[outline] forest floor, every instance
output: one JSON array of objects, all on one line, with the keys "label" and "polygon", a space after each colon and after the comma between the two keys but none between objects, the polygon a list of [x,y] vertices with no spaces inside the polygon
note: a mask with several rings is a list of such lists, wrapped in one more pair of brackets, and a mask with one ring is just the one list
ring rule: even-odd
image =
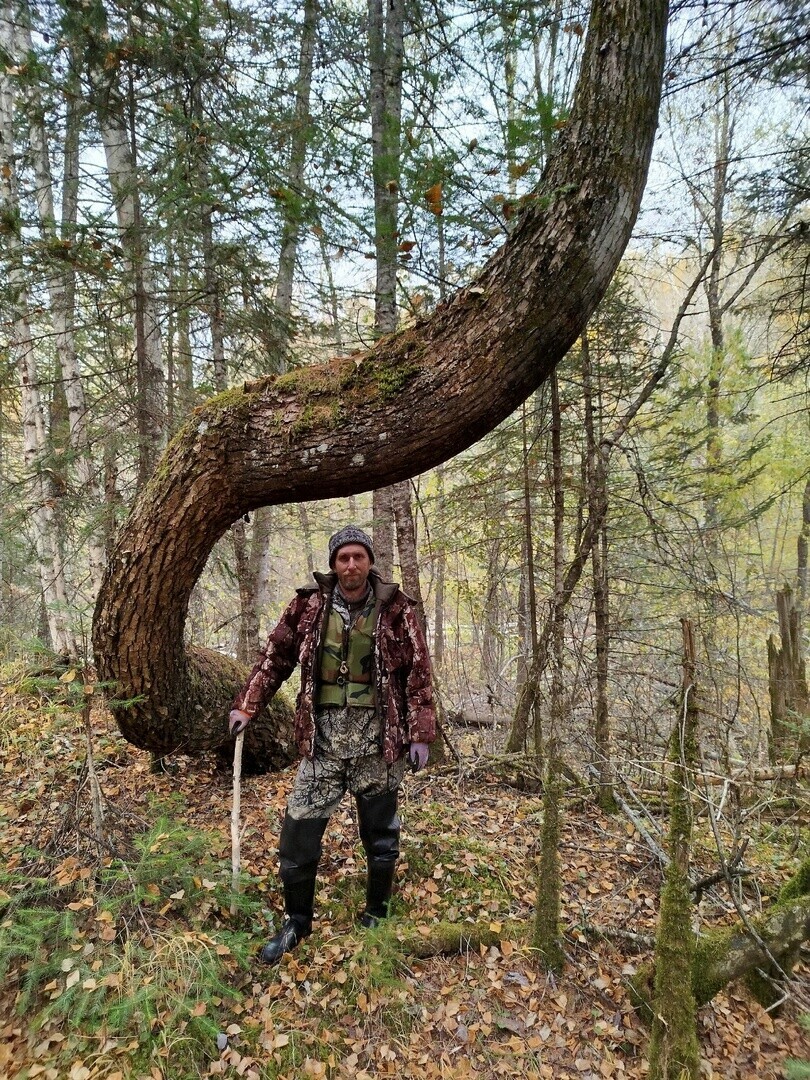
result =
[{"label": "forest floor", "polygon": [[[363,897],[364,863],[348,799],[327,830],[313,935],[274,969],[259,964],[255,953],[280,918],[275,849],[292,772],[242,781],[242,895],[237,915],[231,915],[230,777],[205,759],[178,758],[173,774],[152,774],[148,755],[122,742],[106,712],[92,712],[92,737],[105,810],[103,832],[109,853],[99,859],[91,811],[84,732],[78,715],[7,688],[0,695],[0,1027],[0,1077],[54,1080],[189,1080],[202,1076],[273,1078],[467,1077],[627,1078],[645,1077],[648,1032],[631,1006],[625,980],[651,955],[647,944],[655,932],[661,875],[659,862],[627,819],[603,815],[580,794],[567,796],[561,849],[566,967],[557,979],[546,977],[527,944],[534,902],[533,870],[542,812],[540,796],[518,792],[494,776],[429,771],[407,780],[402,802],[403,840],[395,916],[378,930],[364,934],[354,922]],[[700,1010],[698,1020],[703,1076],[771,1080],[785,1076],[787,1059],[810,1057],[810,1040],[793,999],[772,1017],[738,983]],[[807,828],[763,823],[747,857],[746,905],[765,906],[808,849]],[[439,921],[467,921],[505,932],[498,944],[457,955],[417,959],[399,946],[406,930],[429,936]],[[696,910],[703,927],[733,920],[733,909],[720,892],[707,895]],[[717,868],[700,822],[696,859],[700,873]],[[805,1001],[810,966],[796,971]],[[612,937],[593,935],[595,927],[611,929]]]}]

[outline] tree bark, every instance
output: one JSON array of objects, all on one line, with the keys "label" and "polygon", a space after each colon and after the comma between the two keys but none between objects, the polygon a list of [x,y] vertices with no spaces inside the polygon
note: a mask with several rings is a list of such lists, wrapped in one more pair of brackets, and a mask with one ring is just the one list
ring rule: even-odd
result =
[{"label": "tree bark", "polygon": [[315,47],[320,7],[319,0],[305,0],[304,4],[296,95],[294,126],[291,134],[288,173],[289,196],[284,200],[284,223],[282,231],[275,299],[276,310],[281,318],[276,371],[286,371],[289,345],[293,335],[292,306],[296,263],[301,227],[304,172],[311,128],[310,99]]},{"label": "tree bark", "polygon": [[138,701],[116,712],[125,737],[162,753],[181,746],[200,750],[225,739],[224,716],[240,675],[209,689],[200,681],[199,666],[184,659],[183,632],[190,594],[216,540],[238,516],[259,506],[347,495],[402,480],[436,465],[474,443],[514,410],[548,375],[575,340],[606,289],[631,233],[644,185],[656,125],[665,43],[666,5],[660,0],[595,0],[574,107],[540,185],[525,206],[507,243],[486,265],[474,285],[457,293],[428,319],[378,341],[373,349],[230,390],[199,408],[172,443],[123,528],[95,607],[93,642],[100,674]]},{"label": "tree bark", "polygon": [[444,666],[445,648],[445,596],[447,565],[447,528],[444,483],[444,470],[440,465],[436,471],[436,513],[435,540],[433,556],[434,600],[434,618],[432,646],[434,668],[440,675]]},{"label": "tree bark", "polygon": [[802,526],[797,541],[797,581],[798,603],[802,611],[807,601],[808,585],[808,540],[810,536],[810,480],[807,480],[803,494],[802,505]]},{"label": "tree bark", "polygon": [[696,1024],[696,1005],[690,984],[690,974],[694,967],[695,938],[691,923],[692,918],[689,873],[692,834],[691,777],[697,762],[699,711],[697,697],[695,646],[691,622],[682,619],[684,651],[682,711],[671,740],[670,757],[674,767],[669,786],[669,857],[662,891],[654,958],[653,1001],[653,1018],[649,1054],[651,1079],[660,1080],[697,1080],[699,1072],[699,1054]]},{"label": "tree bark", "polygon": [[136,409],[138,440],[138,488],[143,488],[167,440],[165,380],[156,279],[143,219],[134,130],[135,101],[131,78],[125,94],[117,84],[118,64],[109,69],[105,65],[108,57],[114,57],[103,3],[94,4],[94,11],[100,18],[100,29],[94,32],[71,3],[67,9],[85,34],[83,61],[92,90],[90,103],[96,114],[103,147],[120,240],[131,279],[136,367]]},{"label": "tree bark", "polygon": [[[51,164],[42,103],[36,90],[29,80],[24,93],[30,133],[30,143],[36,182],[36,198],[41,236],[48,246],[51,256],[47,280],[56,355],[68,409],[69,442],[76,456],[76,471],[79,484],[92,514],[100,504],[99,487],[92,458],[86,399],[76,351],[73,320],[73,303],[75,291],[75,268],[71,255],[75,242],[79,174],[79,133],[81,122],[77,96],[67,96],[67,104],[61,234],[57,230]],[[99,528],[93,527],[88,535],[87,548],[93,597],[100,587],[105,561],[104,547]],[[17,22],[15,62],[22,63],[25,55],[33,51],[28,13],[24,11]]]},{"label": "tree bark", "polygon": [[810,701],[806,675],[800,606],[795,603],[793,593],[789,586],[785,586],[776,596],[779,625],[779,644],[773,635],[769,636],[767,643],[770,701],[771,705],[770,756],[773,763],[784,762],[807,748],[808,736],[804,729],[810,716]]},{"label": "tree bark", "polygon": [[[551,449],[550,476],[552,492],[554,603],[551,643],[552,665],[548,725],[545,737],[546,774],[543,792],[543,822],[541,834],[541,851],[536,879],[537,904],[532,941],[546,969],[553,972],[561,972],[564,962],[560,916],[561,905],[560,842],[562,810],[562,796],[561,763],[558,749],[565,707],[564,694],[564,606],[562,599],[564,584],[564,521],[565,499],[563,484],[561,433],[561,417],[557,375],[554,371],[549,378],[551,394]],[[540,759],[543,748],[539,722],[535,723],[535,756]]]},{"label": "tree bark", "polygon": [[[12,65],[0,60],[0,236],[4,237],[4,260],[10,296],[11,331],[10,338],[11,352],[16,361],[20,387],[25,469],[32,497],[31,518],[43,602],[51,648],[56,652],[74,659],[77,654],[76,641],[64,618],[68,605],[63,562],[52,498],[43,459],[48,449],[48,435],[40,392],[36,353],[31,329],[29,296],[23,261],[21,232],[22,217],[18,191],[14,137],[14,86],[10,72]],[[4,4],[0,9],[0,54],[12,59],[16,52],[17,15],[10,5]]]},{"label": "tree bark", "polygon": [[[377,335],[393,334],[397,327],[397,270],[398,214],[401,148],[401,109],[404,42],[404,0],[368,0],[369,108],[371,122],[372,164],[374,196],[376,280],[375,285],[375,331]],[[379,570],[385,579],[393,576],[395,533],[399,541],[397,512],[403,521],[411,516],[409,486],[398,485],[388,490],[375,490],[372,499],[375,552]],[[399,564],[409,571],[416,563],[415,549],[402,555]],[[404,528],[401,539],[403,545],[408,544],[408,529]],[[413,576],[408,585],[413,588]]]},{"label": "tree bark", "polygon": [[584,407],[584,422],[587,450],[586,473],[589,518],[601,522],[598,538],[594,542],[591,555],[593,586],[594,626],[596,661],[596,686],[594,716],[594,741],[598,758],[596,765],[598,773],[598,803],[605,812],[613,812],[616,808],[613,790],[613,775],[608,697],[609,651],[609,622],[607,517],[608,507],[606,456],[601,445],[601,431],[596,431],[598,410],[593,407],[601,402],[598,387],[594,388],[589,339],[587,330],[581,335],[581,353]]},{"label": "tree bark", "polygon": [[397,543],[403,588],[414,602],[415,613],[426,635],[427,629],[417,556],[416,529],[412,506],[410,481],[406,480],[392,488],[392,502],[397,535]]}]

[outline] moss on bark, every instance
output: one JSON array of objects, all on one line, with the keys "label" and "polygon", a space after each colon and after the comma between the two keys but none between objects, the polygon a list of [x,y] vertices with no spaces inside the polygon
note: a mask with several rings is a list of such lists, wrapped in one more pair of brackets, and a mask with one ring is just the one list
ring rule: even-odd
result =
[{"label": "moss on bark", "polygon": [[[703,1006],[735,979],[747,978],[756,968],[770,963],[766,954],[758,942],[758,937],[786,972],[793,966],[801,943],[810,939],[810,860],[806,860],[781,890],[777,902],[762,915],[749,921],[753,934],[741,923],[702,934],[695,939],[691,967],[692,995],[697,1007]],[[652,1021],[654,990],[652,965],[643,965],[628,983],[635,1006],[641,1015]]]},{"label": "moss on bark", "polygon": [[668,868],[666,881],[662,892],[658,934],[656,939],[653,1020],[650,1047],[650,1077],[654,1080],[679,1080],[683,1077],[696,1078],[699,1074],[699,1052],[695,1022],[696,1004],[691,988],[691,976],[694,957],[694,935],[691,929],[691,897],[688,884],[672,862]]},{"label": "moss on bark", "polygon": [[649,1055],[651,1080],[697,1080],[699,1073],[699,1054],[696,1025],[696,1007],[691,980],[696,940],[691,925],[691,895],[688,876],[691,847],[692,819],[690,777],[696,763],[699,714],[695,676],[696,663],[692,624],[685,618],[682,622],[684,650],[682,713],[672,735],[669,754],[674,766],[668,792],[670,813],[668,844],[671,858],[666,870],[656,938],[652,1029]]},{"label": "moss on bark", "polygon": [[441,922],[425,927],[424,932],[412,930],[397,936],[403,953],[411,957],[423,959],[441,955],[452,955],[494,946],[505,940],[525,942],[526,934],[526,925],[514,922],[503,923],[497,931],[490,925],[474,923],[456,923]]},{"label": "moss on bark", "polygon": [[560,972],[564,965],[564,957],[560,924],[560,877],[559,854],[562,787],[557,763],[550,757],[543,797],[543,822],[541,832],[541,850],[537,868],[536,883],[537,902],[532,939],[532,945],[546,969],[553,972]]}]

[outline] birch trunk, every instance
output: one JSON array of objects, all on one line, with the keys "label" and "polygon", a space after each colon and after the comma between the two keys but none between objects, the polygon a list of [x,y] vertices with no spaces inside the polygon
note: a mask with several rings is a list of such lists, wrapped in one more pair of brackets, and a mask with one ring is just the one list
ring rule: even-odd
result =
[{"label": "birch trunk", "polygon": [[[88,29],[84,60],[87,78],[91,86],[91,106],[96,114],[103,147],[121,245],[131,279],[136,367],[136,406],[138,445],[138,489],[145,485],[167,440],[166,395],[156,277],[143,221],[134,128],[135,102],[131,72],[124,92],[116,83],[120,75],[117,65],[108,69],[102,65],[103,50]],[[104,25],[98,33],[106,36],[108,28]],[[104,10],[100,4],[96,10],[104,17]]]},{"label": "birch trunk", "polygon": [[140,489],[151,475],[160,450],[165,444],[165,378],[163,368],[161,335],[157,309],[155,276],[143,233],[137,175],[127,131],[122,118],[108,97],[108,104],[97,109],[100,130],[115,207],[121,245],[125,253],[133,281],[135,317],[135,343],[137,366],[137,419],[139,446],[138,475]]},{"label": "birch trunk", "polygon": [[[21,398],[25,473],[30,485],[31,517],[40,580],[51,646],[55,652],[73,659],[77,656],[77,647],[66,620],[68,602],[64,571],[52,499],[42,460],[48,449],[48,437],[39,386],[36,352],[29,319],[29,300],[24,268],[21,235],[21,220],[14,140],[14,83],[4,64],[0,64],[0,215],[6,240],[6,280],[10,297],[11,319],[10,346],[18,370]],[[12,5],[4,3],[0,10],[0,50],[10,56],[15,56],[17,15]]]},{"label": "birch trunk", "polygon": [[[75,292],[75,271],[72,259],[51,260],[47,280],[56,354],[67,404],[70,445],[75,454],[77,479],[92,514],[100,505],[101,499],[95,464],[92,457],[86,398],[75,345],[73,300]],[[35,181],[40,233],[48,248],[55,251],[65,245],[69,250],[75,241],[78,197],[79,131],[81,120],[76,94],[67,96],[67,105],[61,235],[57,227],[53,181],[43,107],[33,83],[26,83],[25,100]],[[104,546],[100,528],[94,526],[88,535],[87,548],[93,597],[100,587],[105,563]],[[17,21],[16,46],[12,55],[18,64],[33,48],[26,11]]]}]

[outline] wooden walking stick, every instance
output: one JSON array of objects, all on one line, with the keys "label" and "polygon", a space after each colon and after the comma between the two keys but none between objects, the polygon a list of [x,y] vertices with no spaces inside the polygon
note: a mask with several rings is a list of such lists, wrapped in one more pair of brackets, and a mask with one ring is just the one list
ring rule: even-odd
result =
[{"label": "wooden walking stick", "polygon": [[244,738],[244,730],[237,735],[235,742],[233,766],[233,789],[231,815],[232,871],[232,896],[230,914],[235,917],[237,910],[237,898],[239,891],[239,883],[241,864],[241,833],[240,826],[242,754]]}]

